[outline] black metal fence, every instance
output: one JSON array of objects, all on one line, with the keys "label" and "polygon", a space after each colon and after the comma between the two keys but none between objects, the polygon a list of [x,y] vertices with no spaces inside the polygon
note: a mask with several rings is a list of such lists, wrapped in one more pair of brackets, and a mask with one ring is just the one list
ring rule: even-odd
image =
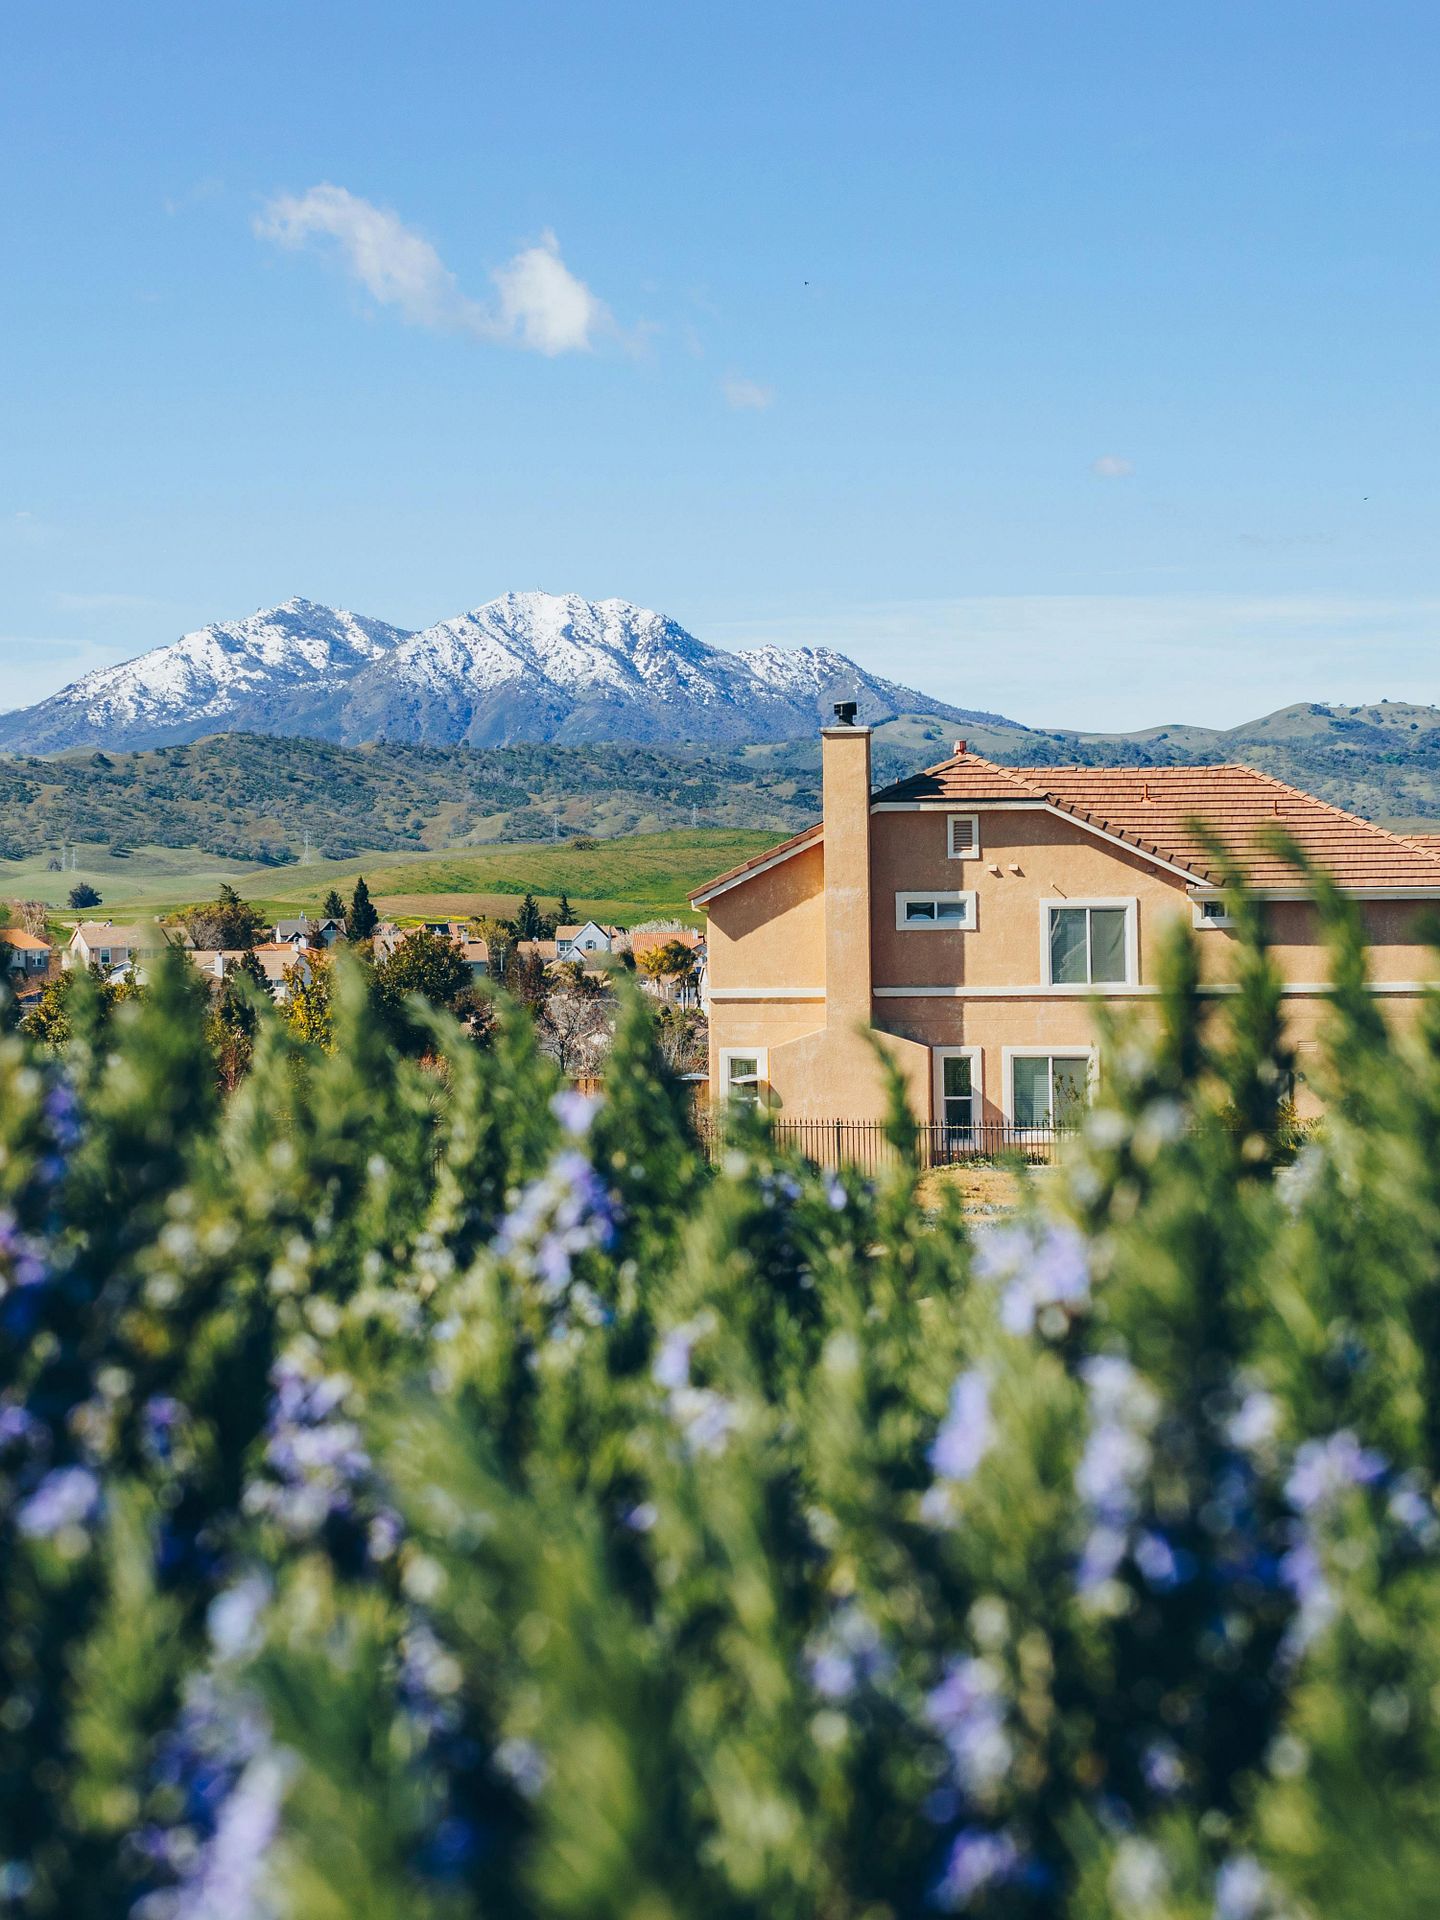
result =
[{"label": "black metal fence", "polygon": [[[1052,1165],[1064,1143],[1078,1136],[1079,1127],[1019,1127],[1007,1122],[988,1122],[962,1127],[913,1122],[913,1156],[923,1169],[1015,1158],[1031,1165]],[[816,1167],[834,1169],[848,1167],[870,1175],[895,1160],[889,1126],[879,1121],[777,1118],[770,1123],[776,1145],[794,1151]],[[725,1132],[723,1120],[703,1111],[695,1117],[701,1139],[713,1160],[723,1148]]]}]

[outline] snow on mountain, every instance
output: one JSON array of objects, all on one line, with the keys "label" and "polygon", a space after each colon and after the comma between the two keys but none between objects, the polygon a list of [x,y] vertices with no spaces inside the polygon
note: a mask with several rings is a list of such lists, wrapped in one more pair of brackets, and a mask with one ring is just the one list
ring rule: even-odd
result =
[{"label": "snow on mountain", "polygon": [[407,638],[405,631],[376,620],[295,598],[244,619],[212,624],[128,661],[93,671],[36,707],[0,716],[0,747],[39,752],[92,743],[122,748],[185,740],[224,730],[291,731],[282,721],[295,696],[314,695],[346,685],[356,672]]},{"label": "snow on mountain", "polygon": [[844,655],[822,648],[727,651],[707,645],[662,614],[621,601],[532,592],[508,595],[415,634],[296,599],[244,621],[219,623],[118,667],[98,670],[35,708],[0,717],[0,748],[43,752],[86,743],[130,747],[235,730],[311,736],[351,744],[372,740],[484,746],[543,741],[737,744],[802,737],[813,732],[836,699],[856,699],[862,721],[915,712],[958,721],[966,713],[864,671]]}]

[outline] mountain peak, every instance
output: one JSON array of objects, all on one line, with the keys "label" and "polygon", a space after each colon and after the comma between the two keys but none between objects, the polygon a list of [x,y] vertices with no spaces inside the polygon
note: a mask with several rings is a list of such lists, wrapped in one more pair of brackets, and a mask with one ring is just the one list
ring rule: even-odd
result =
[{"label": "mountain peak", "polygon": [[350,743],[378,740],[483,746],[548,741],[736,744],[801,738],[815,731],[836,694],[859,700],[862,716],[874,722],[905,712],[957,720],[958,711],[865,671],[843,655],[821,648],[734,653],[707,644],[665,615],[616,596],[601,600],[533,589],[509,593],[416,634],[296,596],[275,607],[196,630],[133,660],[95,671],[31,710],[0,716],[0,749],[42,752],[83,745],[140,747],[229,730],[301,735]]}]

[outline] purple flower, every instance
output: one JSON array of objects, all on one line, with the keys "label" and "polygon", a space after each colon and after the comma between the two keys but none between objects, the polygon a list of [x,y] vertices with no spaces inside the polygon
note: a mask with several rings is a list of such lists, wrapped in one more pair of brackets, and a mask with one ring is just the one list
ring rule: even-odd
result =
[{"label": "purple flower", "polygon": [[1282,1658],[1289,1662],[1304,1653],[1330,1627],[1338,1612],[1338,1603],[1324,1571],[1318,1551],[1309,1540],[1302,1538],[1280,1561],[1280,1579],[1297,1602],[1297,1613],[1287,1630],[1282,1647]]},{"label": "purple flower", "polygon": [[1255,1857],[1241,1853],[1226,1860],[1217,1873],[1215,1884],[1214,1920],[1264,1920],[1264,1916],[1273,1911],[1276,1891],[1274,1883]]},{"label": "purple flower", "polygon": [[989,1450],[994,1436],[994,1425],[990,1410],[990,1381],[987,1373],[971,1368],[959,1375],[952,1388],[947,1413],[929,1450],[928,1457],[935,1474],[943,1480],[960,1482],[971,1478]]},{"label": "purple flower", "polygon": [[590,1250],[608,1250],[616,1241],[618,1218],[608,1190],[585,1155],[572,1146],[557,1152],[543,1173],[524,1190],[500,1228],[495,1241],[496,1252],[510,1258],[539,1281],[543,1298],[559,1301],[569,1284],[575,1258]]},{"label": "purple flower", "polygon": [[1173,1744],[1166,1740],[1156,1740],[1146,1748],[1141,1760],[1142,1775],[1148,1787],[1157,1794],[1168,1796],[1178,1793],[1185,1783],[1185,1774],[1181,1757]]},{"label": "purple flower", "polygon": [[568,1089],[555,1094],[550,1103],[551,1111],[560,1123],[562,1130],[573,1138],[579,1139],[587,1135],[599,1110],[600,1101],[573,1089]]},{"label": "purple flower", "polygon": [[1013,1756],[1013,1744],[1006,1730],[1002,1672],[991,1662],[974,1657],[949,1661],[939,1685],[926,1698],[925,1717],[949,1751],[957,1783],[970,1794],[983,1794],[994,1788],[1005,1775]]},{"label": "purple flower", "polygon": [[872,1619],[857,1604],[848,1603],[840,1608],[823,1633],[811,1643],[806,1656],[812,1686],[822,1698],[836,1703],[850,1699],[861,1684],[882,1678],[892,1670],[893,1662]]},{"label": "purple flower", "polygon": [[1349,1489],[1372,1484],[1384,1474],[1387,1462],[1380,1453],[1362,1446],[1353,1432],[1343,1429],[1325,1439],[1305,1442],[1298,1450],[1284,1491],[1292,1506],[1303,1515],[1322,1511],[1334,1505]]},{"label": "purple flower", "polygon": [[49,1472],[19,1511],[17,1522],[21,1531],[31,1538],[51,1538],[63,1530],[85,1526],[93,1520],[100,1508],[101,1490],[96,1476],[86,1467],[70,1466],[55,1469]]},{"label": "purple flower", "polygon": [[1003,1287],[1000,1312],[1001,1322],[1011,1334],[1029,1335],[1050,1307],[1069,1313],[1083,1308],[1091,1297],[1087,1242],[1074,1228],[1062,1223],[997,1227],[977,1237],[973,1268],[978,1278]]},{"label": "purple flower", "polygon": [[994,1832],[972,1826],[962,1830],[953,1841],[945,1869],[932,1897],[935,1905],[946,1911],[959,1911],[978,1893],[991,1886],[1015,1878],[1021,1869],[1022,1856],[1012,1835],[1004,1831]]}]

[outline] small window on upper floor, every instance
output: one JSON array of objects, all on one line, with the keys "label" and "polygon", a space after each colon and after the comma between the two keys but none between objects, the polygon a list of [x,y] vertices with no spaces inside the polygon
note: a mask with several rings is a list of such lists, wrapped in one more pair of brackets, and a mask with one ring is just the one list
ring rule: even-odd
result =
[{"label": "small window on upper floor", "polygon": [[975,927],[975,896],[973,892],[952,891],[948,892],[897,892],[896,897],[896,930],[935,930],[968,931]]},{"label": "small window on upper floor", "polygon": [[1224,928],[1233,927],[1235,923],[1227,908],[1227,901],[1222,895],[1197,899],[1193,903],[1194,923],[1197,928]]},{"label": "small window on upper floor", "polygon": [[1048,983],[1057,986],[1086,986],[1133,983],[1133,910],[1127,903],[1103,902],[1065,905],[1045,904],[1048,918]]},{"label": "small window on upper floor", "polygon": [[952,859],[973,859],[980,855],[979,817],[975,814],[950,814],[947,818],[947,856]]}]

